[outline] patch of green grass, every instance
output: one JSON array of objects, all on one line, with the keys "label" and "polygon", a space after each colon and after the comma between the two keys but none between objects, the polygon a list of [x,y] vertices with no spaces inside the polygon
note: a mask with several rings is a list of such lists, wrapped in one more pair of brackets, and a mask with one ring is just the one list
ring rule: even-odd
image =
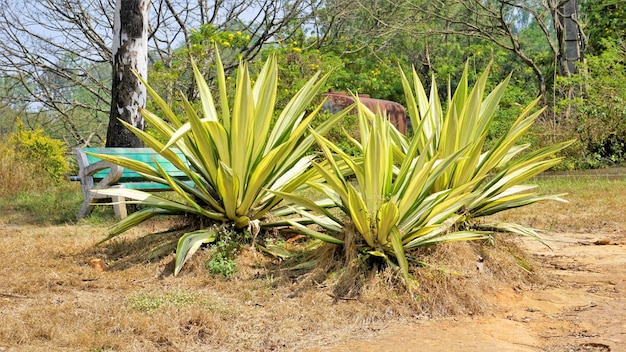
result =
[{"label": "patch of green grass", "polygon": [[33,224],[61,224],[75,221],[78,210],[82,201],[82,195],[79,189],[69,184],[62,184],[55,187],[51,187],[44,191],[21,191],[13,196],[5,198],[0,198],[0,211],[7,213],[20,213],[24,220]]},{"label": "patch of green grass", "polygon": [[158,292],[147,292],[135,294],[127,298],[127,303],[130,308],[136,310],[147,313],[150,313],[164,306],[171,305],[179,307],[182,306],[194,304],[196,302],[196,298],[193,293],[179,291],[181,292],[156,293]]},{"label": "patch of green grass", "polygon": [[536,183],[542,193],[560,193],[564,192],[571,193],[575,193],[581,196],[597,196],[604,193],[609,193],[617,189],[622,190],[626,188],[626,177],[622,179],[609,179],[605,177],[589,175],[582,175],[569,177],[565,176],[547,177],[536,178],[530,181]]},{"label": "patch of green grass", "polygon": [[[57,185],[52,185],[44,190],[22,190],[17,192],[13,195],[6,197],[0,197],[0,211],[6,214],[13,214],[14,221],[38,225],[50,225],[71,223],[75,223],[77,215],[83,201],[83,196],[78,183],[65,182]],[[117,221],[111,206],[96,206],[90,215],[80,221],[94,225],[111,224]]]}]

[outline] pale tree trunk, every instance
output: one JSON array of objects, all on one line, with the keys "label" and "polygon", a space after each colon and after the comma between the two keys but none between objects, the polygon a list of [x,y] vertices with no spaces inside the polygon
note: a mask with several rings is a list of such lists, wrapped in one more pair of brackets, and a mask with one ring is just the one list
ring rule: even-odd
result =
[{"label": "pale tree trunk", "polygon": [[108,147],[143,147],[142,141],[138,138],[118,120],[122,120],[138,128],[143,130],[145,126],[144,120],[139,109],[145,108],[147,95],[146,88],[132,72],[136,71],[144,80],[147,76],[147,67],[148,13],[150,0],[116,0],[113,45],[112,49],[113,61],[111,96],[111,106],[106,145]]}]

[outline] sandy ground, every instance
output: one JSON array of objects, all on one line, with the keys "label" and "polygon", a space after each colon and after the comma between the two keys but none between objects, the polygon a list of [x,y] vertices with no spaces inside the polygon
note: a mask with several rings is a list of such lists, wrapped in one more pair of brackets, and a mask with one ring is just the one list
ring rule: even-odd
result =
[{"label": "sandy ground", "polygon": [[498,289],[492,298],[497,307],[495,313],[489,316],[461,317],[440,320],[418,321],[411,325],[398,327],[390,326],[372,336],[353,338],[322,348],[314,348],[309,351],[418,351],[513,351],[520,352],[543,351],[557,352],[582,351],[626,351],[626,235],[617,233],[607,234],[553,233],[548,236],[552,250],[534,241],[525,241],[527,246],[539,257],[543,267],[553,278],[546,288],[524,291],[515,287]]}]

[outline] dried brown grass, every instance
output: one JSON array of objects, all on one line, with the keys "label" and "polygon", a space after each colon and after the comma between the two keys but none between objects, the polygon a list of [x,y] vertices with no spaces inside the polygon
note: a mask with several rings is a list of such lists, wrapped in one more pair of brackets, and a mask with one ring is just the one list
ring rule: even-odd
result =
[{"label": "dried brown grass", "polygon": [[503,212],[491,217],[495,221],[514,222],[550,231],[592,233],[596,232],[603,233],[622,232],[626,230],[624,219],[624,209],[626,209],[626,175],[616,179],[604,177],[596,170],[592,176],[563,177],[538,180],[540,193],[553,194],[567,193],[564,197],[568,202],[544,202],[521,208]]},{"label": "dried brown grass", "polygon": [[[102,236],[104,228],[85,226],[38,227],[2,225],[0,229],[2,266],[0,270],[0,309],[4,318],[0,333],[0,347],[10,347],[19,350],[87,350],[154,351],[213,350],[236,351],[285,349],[300,349],[314,341],[317,346],[337,334],[347,334],[355,330],[368,329],[380,322],[381,314],[374,309],[368,309],[368,302],[334,302],[324,289],[312,288],[293,295],[294,285],[266,269],[276,263],[257,252],[243,251],[238,260],[241,269],[234,278],[227,279],[208,275],[203,267],[208,251],[195,256],[180,278],[171,276],[171,256],[159,261],[121,266],[110,247],[93,247]],[[88,266],[92,258],[102,258],[111,265],[102,273]],[[138,237],[146,228],[133,231],[128,237]],[[119,242],[111,247],[124,247]]]},{"label": "dried brown grass", "polygon": [[[401,326],[415,319],[424,319],[455,314],[485,314],[493,309],[490,297],[501,286],[525,288],[543,284],[542,272],[526,272],[523,267],[536,268],[532,255],[524,252],[523,242],[513,237],[497,237],[494,245],[486,243],[452,243],[423,249],[411,254],[428,265],[412,270],[420,285],[413,298],[396,283],[397,275],[380,266],[358,267],[342,278],[337,269],[355,261],[335,247],[328,245],[322,258],[332,258],[307,274],[287,269],[287,265],[249,249],[244,249],[237,259],[239,270],[232,278],[208,275],[205,266],[210,251],[200,251],[177,278],[172,277],[172,256],[148,261],[135,238],[168,228],[173,224],[155,221],[133,230],[119,239],[101,246],[94,245],[104,237],[105,226],[85,224],[43,227],[14,222],[20,218],[4,212],[0,217],[0,348],[12,351],[235,351],[304,350],[328,345],[347,336],[365,337],[388,325]],[[626,205],[626,181],[542,184],[546,191],[569,191],[569,204],[550,202],[501,214],[491,220],[515,221],[536,226],[547,225],[553,231],[625,232],[623,210]],[[90,267],[91,259],[101,259],[109,265],[104,272]],[[484,258],[484,270],[481,274],[475,266],[479,256]],[[335,284],[344,279],[346,291],[340,292]]]}]

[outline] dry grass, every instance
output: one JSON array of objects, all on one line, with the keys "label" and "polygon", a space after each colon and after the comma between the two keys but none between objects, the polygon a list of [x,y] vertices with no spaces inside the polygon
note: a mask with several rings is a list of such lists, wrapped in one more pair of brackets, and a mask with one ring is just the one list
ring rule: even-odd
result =
[{"label": "dry grass", "polygon": [[554,202],[543,202],[526,207],[503,212],[494,216],[495,220],[520,223],[529,226],[551,231],[595,233],[593,232],[608,233],[626,231],[623,212],[626,207],[626,169],[621,177],[616,179],[608,179],[600,175],[588,176],[551,178],[538,180],[539,190],[545,194],[553,194],[568,193],[563,197],[568,203]]},{"label": "dry grass", "polygon": [[[120,240],[96,248],[95,243],[102,239],[106,226],[85,223],[57,226],[26,225],[8,209],[0,218],[0,349],[20,351],[247,351],[298,350],[329,345],[341,338],[353,335],[363,337],[389,325],[400,326],[414,320],[453,314],[487,314],[492,308],[489,297],[495,288],[503,286],[530,286],[542,283],[542,273],[528,272],[523,268],[535,268],[532,257],[525,253],[517,238],[503,236],[496,239],[495,245],[475,243],[453,243],[421,250],[413,254],[429,265],[413,270],[420,284],[414,300],[396,284],[394,275],[388,271],[354,271],[352,277],[344,277],[347,282],[358,283],[359,295],[344,294],[345,299],[337,299],[334,283],[338,282],[337,267],[330,262],[314,275],[295,275],[280,263],[257,252],[244,249],[237,259],[239,270],[232,278],[208,275],[205,266],[209,252],[203,251],[196,255],[177,278],[172,277],[172,256],[148,262],[142,256],[134,240],[140,236],[168,228],[170,224],[156,221],[131,231]],[[569,191],[569,203],[546,203],[501,214],[493,219],[519,222],[556,231],[579,231],[609,233],[626,230],[622,214],[626,204],[626,181],[586,181],[541,182],[542,189],[551,192]],[[104,272],[90,267],[92,259],[101,259],[109,265]],[[477,270],[478,256],[484,258],[484,273]]]},{"label": "dry grass", "polygon": [[[395,313],[382,311],[366,300],[335,303],[323,288],[304,289],[294,296],[294,287],[281,277],[272,275],[265,266],[274,264],[258,253],[244,252],[238,260],[241,270],[231,279],[209,276],[202,267],[207,258],[202,253],[194,258],[181,278],[171,277],[171,257],[152,263],[135,264],[121,269],[115,265],[116,258],[106,258],[107,248],[94,248],[94,243],[102,237],[103,228],[68,226],[40,228],[3,225],[0,229],[1,236],[0,310],[4,319],[0,332],[0,347],[14,347],[20,350],[101,350],[146,351],[219,350],[232,351],[298,349],[311,343],[320,345],[337,334],[348,334],[354,330],[374,328],[387,318],[396,317]],[[96,257],[112,263],[104,273],[92,269],[88,263]]]}]

